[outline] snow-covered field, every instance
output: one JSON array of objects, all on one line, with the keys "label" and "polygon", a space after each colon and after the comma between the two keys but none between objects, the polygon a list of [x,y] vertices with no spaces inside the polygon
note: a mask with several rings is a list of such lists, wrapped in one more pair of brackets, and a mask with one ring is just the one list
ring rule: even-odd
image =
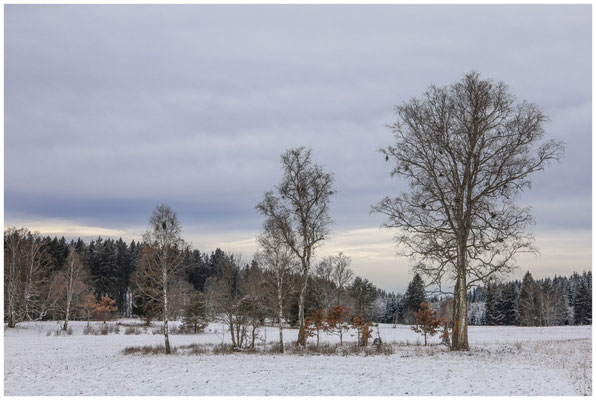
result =
[{"label": "snow-covered field", "polygon": [[[57,322],[21,323],[16,329],[4,329],[4,385],[5,395],[578,395],[591,394],[592,358],[590,326],[534,328],[510,327],[471,327],[469,333],[472,350],[468,352],[449,352],[433,337],[429,347],[420,346],[424,339],[406,326],[381,325],[380,334],[384,342],[393,344],[394,355],[287,355],[238,353],[223,355],[123,355],[122,350],[128,346],[158,345],[163,343],[163,335],[153,334],[151,328],[139,335],[124,335],[124,328],[104,336],[84,335],[85,322],[73,322],[73,335],[56,336]],[[212,324],[203,335],[171,335],[173,347],[197,343],[214,345],[229,341],[229,336],[219,324]],[[277,340],[277,328],[261,328],[260,336],[263,342]],[[285,330],[285,336],[288,343],[296,338],[297,330]],[[323,336],[321,341],[337,343],[337,336]],[[91,325],[98,328],[103,324],[95,322]],[[356,340],[348,335],[347,342]]]}]

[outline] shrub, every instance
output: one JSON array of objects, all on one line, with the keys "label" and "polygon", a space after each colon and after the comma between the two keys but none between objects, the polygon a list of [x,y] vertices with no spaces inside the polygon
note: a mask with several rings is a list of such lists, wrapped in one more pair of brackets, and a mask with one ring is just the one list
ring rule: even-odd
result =
[{"label": "shrub", "polygon": [[88,326],[87,325],[84,329],[83,333],[86,335],[90,335],[89,334],[93,335],[97,335],[97,331],[92,327]]},{"label": "shrub", "polygon": [[140,333],[140,330],[135,326],[127,326],[125,329],[124,334],[127,335],[135,334],[135,335]]},{"label": "shrub", "polygon": [[415,318],[415,325],[410,328],[415,332],[423,334],[424,338],[424,345],[427,346],[427,336],[433,336],[438,332],[440,327],[443,321],[437,316],[437,312],[430,310],[429,303],[423,302],[418,312],[414,312],[413,314]]},{"label": "shrub", "polygon": [[207,354],[208,352],[208,348],[204,345],[203,345],[196,343],[192,343],[194,344],[184,345],[180,346],[179,349],[188,350],[188,354],[195,355]]},{"label": "shrub", "polygon": [[234,352],[232,345],[220,344],[215,346],[214,346],[212,350],[213,354],[217,355],[228,354],[233,354]]},{"label": "shrub", "polygon": [[[144,346],[134,346],[126,347],[122,352],[126,355],[138,354],[145,355],[150,355],[165,354],[165,349],[164,345],[154,345],[156,346],[149,345]],[[177,348],[172,346],[171,350],[171,354],[177,354]]]},{"label": "shrub", "polygon": [[343,335],[350,327],[347,322],[349,314],[351,310],[350,307],[343,307],[338,305],[330,308],[327,314],[326,325],[327,331],[338,335],[340,339],[340,345],[343,345]]},{"label": "shrub", "polygon": [[118,308],[115,304],[116,300],[111,299],[108,295],[104,295],[101,299],[99,303],[97,303],[96,308],[97,311],[103,313],[103,322],[105,325],[107,317],[113,312],[118,310]]}]

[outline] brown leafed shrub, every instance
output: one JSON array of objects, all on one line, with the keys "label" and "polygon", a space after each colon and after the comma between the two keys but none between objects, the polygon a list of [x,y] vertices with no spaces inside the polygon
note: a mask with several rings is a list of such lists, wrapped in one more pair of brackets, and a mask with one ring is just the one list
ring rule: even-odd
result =
[{"label": "brown leafed shrub", "polygon": [[427,336],[434,336],[439,330],[443,321],[437,316],[437,312],[430,309],[429,303],[423,302],[418,312],[414,312],[413,314],[415,318],[415,325],[410,328],[415,332],[420,333],[424,336],[424,345],[427,346]]}]

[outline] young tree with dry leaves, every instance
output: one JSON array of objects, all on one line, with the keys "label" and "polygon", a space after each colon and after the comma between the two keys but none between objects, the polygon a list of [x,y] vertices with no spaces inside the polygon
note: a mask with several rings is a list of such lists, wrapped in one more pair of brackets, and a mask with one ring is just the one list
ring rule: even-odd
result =
[{"label": "young tree with dry leaves", "polygon": [[351,327],[357,331],[357,342],[359,346],[367,346],[369,340],[372,335],[372,322],[365,320],[362,315],[358,315],[353,317],[351,323]]},{"label": "young tree with dry leaves", "polygon": [[440,291],[445,279],[454,284],[454,323],[452,337],[452,350],[469,350],[466,293],[469,288],[486,281],[494,275],[510,272],[515,266],[515,255],[533,250],[533,237],[525,231],[533,220],[528,208],[518,207],[513,200],[519,192],[529,188],[531,175],[544,169],[550,160],[560,160],[564,151],[563,142],[543,140],[547,118],[537,105],[524,102],[518,103],[505,83],[482,79],[477,72],[471,72],[455,84],[445,87],[431,86],[421,98],[415,98],[396,108],[398,119],[392,127],[396,143],[382,150],[386,159],[395,161],[391,176],[401,176],[409,185],[409,190],[393,198],[387,197],[372,209],[389,217],[384,226],[401,230],[395,239],[404,250],[402,254],[417,259],[415,269],[430,278]]},{"label": "young tree with dry leaves", "polygon": [[332,191],[333,178],[331,174],[324,172],[323,168],[313,162],[310,149],[300,147],[286,151],[281,157],[283,175],[281,183],[274,190],[266,193],[263,201],[256,206],[258,212],[266,217],[266,224],[272,225],[300,262],[301,283],[299,297],[298,321],[299,325],[298,344],[303,346],[307,343],[304,331],[304,307],[308,278],[315,249],[321,245],[328,235],[331,222],[328,212]]},{"label": "young tree with dry leaves", "polygon": [[343,345],[343,334],[351,328],[348,321],[351,311],[351,307],[343,307],[338,305],[331,307],[328,311],[326,321],[326,330],[331,333],[339,335],[340,341],[340,345]]},{"label": "young tree with dry leaves", "polygon": [[437,315],[436,311],[430,309],[429,303],[425,302],[421,304],[421,308],[416,312],[414,312],[415,321],[415,325],[410,328],[415,332],[420,333],[424,335],[424,345],[427,346],[427,336],[434,336],[439,330],[443,322]]},{"label": "young tree with dry leaves", "polygon": [[97,304],[96,311],[101,312],[103,316],[103,323],[106,324],[107,316],[113,312],[117,311],[119,309],[116,305],[116,300],[112,299],[107,295],[103,295],[101,299]]},{"label": "young tree with dry leaves", "polygon": [[318,349],[320,341],[320,332],[327,330],[327,327],[325,317],[321,310],[317,310],[305,318],[308,320],[306,331],[308,332],[308,336],[316,336],[317,341],[316,346]]},{"label": "young tree with dry leaves", "polygon": [[87,318],[87,327],[88,325],[89,327],[90,323],[91,314],[97,311],[98,305],[99,304],[94,296],[91,292],[86,298],[82,305],[81,306],[82,311],[83,311]]},{"label": "young tree with dry leaves", "polygon": [[170,307],[169,303],[170,289],[182,268],[185,256],[189,248],[182,237],[182,226],[178,219],[177,214],[169,207],[163,204],[156,207],[149,219],[149,228],[143,236],[144,244],[138,264],[135,279],[138,291],[152,302],[160,307],[162,316],[165,347],[165,354],[171,354],[168,323]]}]

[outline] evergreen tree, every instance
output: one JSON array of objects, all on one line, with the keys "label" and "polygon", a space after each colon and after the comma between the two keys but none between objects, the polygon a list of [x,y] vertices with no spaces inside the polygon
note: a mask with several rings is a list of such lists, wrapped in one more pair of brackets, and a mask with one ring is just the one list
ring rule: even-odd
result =
[{"label": "evergreen tree", "polygon": [[404,323],[409,324],[414,323],[415,319],[413,313],[418,311],[420,308],[422,303],[426,301],[425,288],[424,283],[422,279],[417,272],[409,284],[406,292],[404,298]]},{"label": "evergreen tree", "polygon": [[498,313],[500,317],[499,325],[516,325],[518,317],[517,300],[517,296],[515,284],[511,282],[505,285],[498,299],[497,305]]},{"label": "evergreen tree", "polygon": [[529,270],[524,276],[521,287],[518,306],[519,314],[519,324],[523,326],[539,326],[541,321],[540,315],[541,308],[537,286]]},{"label": "evergreen tree", "polygon": [[354,309],[355,314],[363,316],[366,320],[370,320],[372,315],[371,311],[377,296],[376,295],[376,289],[373,284],[366,279],[356,277],[349,291],[355,302]]},{"label": "evergreen tree", "polygon": [[191,297],[189,302],[184,309],[183,324],[183,329],[188,332],[192,330],[195,334],[201,332],[207,327],[209,320],[207,304],[204,296],[202,292],[196,291]]},{"label": "evergreen tree", "polygon": [[591,282],[587,282],[587,279],[582,279],[579,284],[577,288],[574,305],[575,324],[580,325],[584,325],[591,324],[592,305],[591,304]]},{"label": "evergreen tree", "polygon": [[501,323],[502,317],[498,308],[498,303],[499,293],[495,282],[492,281],[487,284],[486,290],[485,313],[485,325],[498,325]]},{"label": "evergreen tree", "polygon": [[[305,311],[305,315],[313,315],[317,310],[321,310],[323,308],[324,296],[319,286],[313,283],[313,279],[309,276],[308,281],[304,307]],[[293,327],[298,323],[299,309],[299,291],[297,287],[296,289],[292,291],[293,295],[288,298],[288,308],[286,318]],[[295,284],[299,284],[299,280],[295,280]]]}]

